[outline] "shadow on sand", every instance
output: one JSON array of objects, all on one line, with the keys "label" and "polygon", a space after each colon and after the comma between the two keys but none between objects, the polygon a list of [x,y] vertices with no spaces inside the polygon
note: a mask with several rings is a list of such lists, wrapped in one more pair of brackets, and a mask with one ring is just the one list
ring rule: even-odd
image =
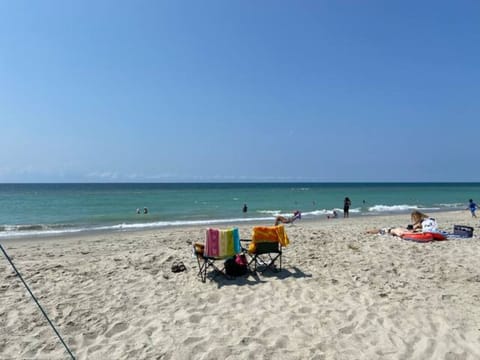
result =
[{"label": "shadow on sand", "polygon": [[294,267],[286,269],[285,268],[279,271],[274,271],[268,270],[264,272],[256,271],[258,272],[251,271],[247,274],[243,276],[234,277],[228,276],[222,273],[213,271],[207,275],[207,281],[212,281],[216,282],[218,287],[229,286],[233,285],[237,286],[254,285],[267,282],[268,278],[275,278],[283,280],[289,278],[309,278],[313,276],[311,274],[307,274],[297,267]]}]

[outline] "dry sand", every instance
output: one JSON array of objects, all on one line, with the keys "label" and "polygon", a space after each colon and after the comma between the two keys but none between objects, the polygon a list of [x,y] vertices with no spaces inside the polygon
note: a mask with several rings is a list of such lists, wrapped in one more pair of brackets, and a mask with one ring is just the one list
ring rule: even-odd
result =
[{"label": "dry sand", "polygon": [[[63,238],[3,241],[3,245],[70,348],[78,359],[480,359],[480,248],[478,220],[470,218],[469,212],[434,214],[442,229],[451,231],[454,224],[473,225],[476,233],[472,239],[417,243],[386,235],[367,235],[363,232],[368,228],[406,225],[409,221],[408,215],[312,221],[301,220],[286,228],[292,244],[284,252],[284,268],[282,272],[237,278],[233,280],[217,277],[202,284],[197,275],[197,262],[191,255],[191,241],[203,240],[204,228],[172,228],[146,232],[120,232]],[[7,262],[3,257],[0,264],[0,359],[69,359],[68,354]],[[173,273],[170,265],[181,259],[188,268],[185,272]],[[241,225],[241,237],[249,237],[252,227]]]}]

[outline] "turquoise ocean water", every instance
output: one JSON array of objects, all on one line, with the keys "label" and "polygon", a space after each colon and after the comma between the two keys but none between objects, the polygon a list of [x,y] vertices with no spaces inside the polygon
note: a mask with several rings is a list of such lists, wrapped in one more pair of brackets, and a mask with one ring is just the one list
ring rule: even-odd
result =
[{"label": "turquoise ocean water", "polygon": [[[413,208],[429,212],[465,209],[469,198],[480,201],[480,183],[244,183],[205,183],[103,184],[0,184],[0,238],[13,238],[25,236],[37,236],[99,230],[121,230],[190,225],[204,226],[213,223],[272,222],[277,214],[289,215],[296,209],[302,210],[302,218],[313,219],[323,218],[335,208],[342,217],[343,200],[347,195],[352,201],[351,216],[372,216],[390,213],[409,213]],[[249,210],[243,214],[242,209],[245,202]],[[148,208],[148,214],[143,214],[143,207]],[[142,209],[141,214],[136,213],[137,208]]]}]

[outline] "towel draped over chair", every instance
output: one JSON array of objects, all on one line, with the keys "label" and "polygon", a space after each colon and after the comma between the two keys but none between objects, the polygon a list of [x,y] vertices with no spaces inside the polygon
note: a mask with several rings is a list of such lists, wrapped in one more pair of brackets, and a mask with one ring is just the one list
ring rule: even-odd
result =
[{"label": "towel draped over chair", "polygon": [[215,257],[224,258],[228,257],[233,256],[241,251],[240,238],[238,228],[228,229],[226,230],[210,228],[206,230],[205,241],[204,256],[209,257]]},{"label": "towel draped over chair", "polygon": [[282,247],[286,247],[290,242],[288,237],[285,231],[284,225],[280,225],[276,226],[257,226],[253,228],[252,235],[252,240],[249,246],[248,251],[251,253],[255,253],[256,247],[256,242],[278,242]]}]

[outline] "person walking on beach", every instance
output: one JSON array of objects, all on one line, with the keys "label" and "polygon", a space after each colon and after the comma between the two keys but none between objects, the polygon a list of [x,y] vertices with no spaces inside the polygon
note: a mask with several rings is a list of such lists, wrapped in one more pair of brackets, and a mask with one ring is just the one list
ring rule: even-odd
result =
[{"label": "person walking on beach", "polygon": [[344,208],[343,206],[344,214],[344,218],[348,218],[349,216],[349,209],[351,205],[351,199],[350,201],[349,197],[345,197],[344,202]]},{"label": "person walking on beach", "polygon": [[475,213],[477,209],[478,205],[472,200],[474,199],[469,199],[469,204],[467,210],[470,210],[472,215],[472,217],[475,217],[476,219],[476,215]]}]

